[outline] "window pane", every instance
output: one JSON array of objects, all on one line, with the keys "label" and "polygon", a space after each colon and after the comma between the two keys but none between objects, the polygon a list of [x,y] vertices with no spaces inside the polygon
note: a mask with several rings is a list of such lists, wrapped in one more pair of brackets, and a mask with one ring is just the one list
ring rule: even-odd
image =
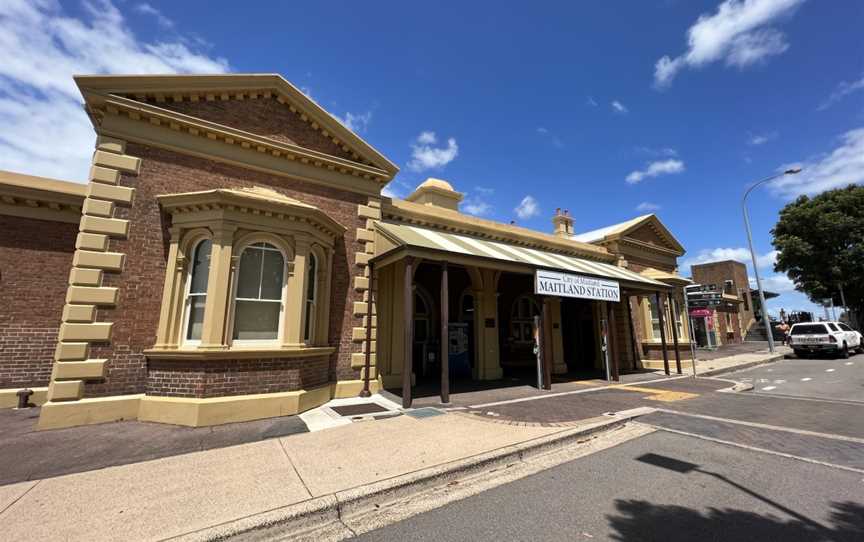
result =
[{"label": "window pane", "polygon": [[207,289],[212,242],[208,239],[198,243],[195,249],[192,261],[190,287],[190,293],[206,293]]},{"label": "window pane", "polygon": [[261,278],[262,282],[261,293],[261,299],[281,300],[282,296],[282,289],[284,262],[281,252],[273,251],[263,251],[263,272]]},{"label": "window pane", "polygon": [[206,300],[206,295],[197,295],[189,297],[189,309],[186,340],[200,340],[203,327],[204,311]]},{"label": "window pane", "polygon": [[281,303],[237,300],[235,308],[234,340],[274,340],[278,338],[278,326]]},{"label": "window pane", "polygon": [[306,301],[306,318],[304,326],[304,340],[309,341],[311,337],[312,324],[315,318],[314,303],[311,301]]},{"label": "window pane", "polygon": [[259,298],[259,289],[262,259],[262,251],[256,248],[248,247],[243,252],[240,260],[238,276],[237,298],[250,298],[255,299]]},{"label": "window pane", "polygon": [[315,301],[315,292],[317,277],[317,259],[314,255],[310,254],[309,267],[307,281],[308,279],[307,288],[307,300],[311,301]]}]

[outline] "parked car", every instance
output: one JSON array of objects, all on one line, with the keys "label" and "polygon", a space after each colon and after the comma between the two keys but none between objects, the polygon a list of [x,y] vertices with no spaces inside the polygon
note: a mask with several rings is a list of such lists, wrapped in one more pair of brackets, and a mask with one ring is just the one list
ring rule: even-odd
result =
[{"label": "parked car", "polygon": [[838,355],[844,358],[848,358],[850,351],[855,350],[864,353],[864,341],[861,334],[842,322],[819,322],[817,323],[797,323],[792,326],[789,332],[789,344],[797,356],[802,357],[806,354],[815,354],[822,353]]}]

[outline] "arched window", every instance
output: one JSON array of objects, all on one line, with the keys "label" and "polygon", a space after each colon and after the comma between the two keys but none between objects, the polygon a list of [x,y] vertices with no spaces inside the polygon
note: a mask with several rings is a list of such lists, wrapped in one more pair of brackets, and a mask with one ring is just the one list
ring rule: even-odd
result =
[{"label": "arched window", "polygon": [[522,295],[515,299],[511,308],[511,318],[510,322],[511,338],[515,343],[524,343],[533,342],[533,331],[534,317],[540,314],[539,306],[533,297],[529,295]]},{"label": "arched window", "polygon": [[318,286],[318,259],[316,255],[310,252],[308,262],[307,289],[305,296],[305,302],[306,316],[304,332],[304,340],[308,343],[313,341],[317,319],[316,302]]},{"label": "arched window", "polygon": [[263,242],[259,242],[248,246],[244,249],[240,258],[237,276],[234,311],[234,323],[233,340],[238,341],[273,341],[278,339],[281,326],[283,298],[285,258],[282,252],[273,245]]},{"label": "arched window", "polygon": [[186,283],[186,295],[184,312],[185,318],[183,339],[185,343],[195,343],[200,342],[202,333],[207,292],[212,242],[208,239],[203,239],[194,246]]}]

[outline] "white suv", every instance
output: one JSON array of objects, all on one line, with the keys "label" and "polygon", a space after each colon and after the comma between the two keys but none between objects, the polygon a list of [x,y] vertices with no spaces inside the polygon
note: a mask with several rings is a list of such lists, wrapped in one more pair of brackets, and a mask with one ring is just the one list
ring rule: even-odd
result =
[{"label": "white suv", "polygon": [[798,323],[793,325],[789,332],[789,344],[797,356],[801,357],[806,353],[812,354],[819,353],[829,353],[848,358],[850,350],[854,349],[864,353],[864,342],[860,333],[852,329],[848,325],[838,322],[813,322],[811,323]]}]

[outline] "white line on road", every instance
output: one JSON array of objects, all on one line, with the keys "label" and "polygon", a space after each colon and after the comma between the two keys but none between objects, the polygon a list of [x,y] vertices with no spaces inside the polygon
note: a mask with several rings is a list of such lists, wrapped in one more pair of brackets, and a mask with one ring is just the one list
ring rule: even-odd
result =
[{"label": "white line on road", "polygon": [[801,381],[804,382],[810,381],[813,379],[810,377],[804,377],[806,378],[801,378]]},{"label": "white line on road", "polygon": [[659,426],[650,425],[660,430],[713,442],[764,453],[798,460],[810,463],[858,473],[864,474],[864,470],[830,463],[785,453],[747,445],[716,438]]},{"label": "white line on road", "polygon": [[829,369],[826,369],[825,372],[833,372],[836,370],[832,368]]},{"label": "white line on road", "polygon": [[854,365],[854,362],[846,362],[843,364],[849,366]]},{"label": "white line on road", "polygon": [[706,415],[683,412],[669,409],[657,408],[657,412],[664,412],[672,414],[726,423],[735,424],[758,428],[774,430],[803,435],[864,444],[864,438],[858,438],[841,435],[817,432],[781,426],[718,417]]},{"label": "white line on road", "polygon": [[761,391],[770,391],[776,389],[776,386],[768,386],[761,388],[760,392]]}]

